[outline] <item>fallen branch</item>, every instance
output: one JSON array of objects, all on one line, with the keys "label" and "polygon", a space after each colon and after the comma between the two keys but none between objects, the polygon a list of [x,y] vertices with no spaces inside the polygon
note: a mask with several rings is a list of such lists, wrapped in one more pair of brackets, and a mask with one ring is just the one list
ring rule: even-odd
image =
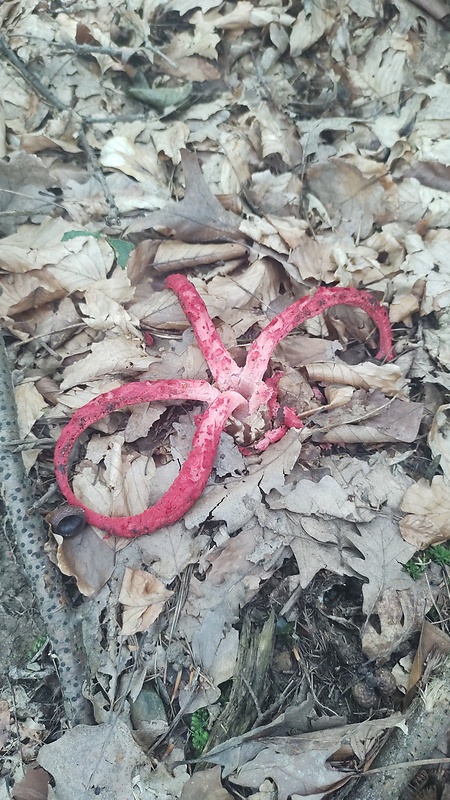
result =
[{"label": "fallen branch", "polygon": [[335,800],[390,800],[398,797],[414,776],[418,769],[417,762],[424,759],[431,754],[438,743],[448,733],[450,714],[450,656],[446,656],[424,688],[413,701],[408,712],[406,722],[406,730],[395,728],[381,751],[373,763],[373,771],[360,781],[346,786],[335,796]]},{"label": "fallen branch", "polygon": [[14,451],[9,444],[19,438],[16,409],[10,371],[3,337],[0,332],[0,491],[13,537],[16,544],[40,612],[59,664],[59,677],[66,716],[71,724],[90,722],[88,703],[82,695],[82,683],[85,677],[80,635],[76,619],[57,567],[51,563],[44,550],[47,535],[42,519],[31,509],[35,500],[30,483],[25,471],[21,454]]}]

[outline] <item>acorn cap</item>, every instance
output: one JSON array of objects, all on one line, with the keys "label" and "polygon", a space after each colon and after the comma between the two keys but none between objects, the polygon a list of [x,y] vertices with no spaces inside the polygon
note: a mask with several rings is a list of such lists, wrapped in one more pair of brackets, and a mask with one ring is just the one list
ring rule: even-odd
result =
[{"label": "acorn cap", "polygon": [[83,509],[66,503],[51,512],[47,518],[52,528],[53,532],[65,538],[69,538],[78,534],[86,525],[85,513]]}]

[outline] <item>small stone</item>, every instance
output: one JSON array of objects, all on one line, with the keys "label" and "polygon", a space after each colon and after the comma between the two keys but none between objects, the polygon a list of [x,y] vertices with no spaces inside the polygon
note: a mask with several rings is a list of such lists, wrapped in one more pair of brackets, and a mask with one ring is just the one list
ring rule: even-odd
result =
[{"label": "small stone", "polygon": [[145,728],[145,724],[157,720],[161,720],[167,723],[167,717],[163,702],[157,693],[153,688],[144,686],[135,701],[131,701],[130,706],[130,715],[133,726],[135,730],[139,730]]}]

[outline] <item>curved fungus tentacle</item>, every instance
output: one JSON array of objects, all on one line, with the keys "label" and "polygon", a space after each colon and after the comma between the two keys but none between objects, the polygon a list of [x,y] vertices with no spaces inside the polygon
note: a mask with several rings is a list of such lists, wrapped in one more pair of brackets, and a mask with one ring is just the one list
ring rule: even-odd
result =
[{"label": "curved fungus tentacle", "polygon": [[[164,284],[174,291],[189,321],[214,379],[214,385],[198,380],[163,380],[130,383],[98,396],[77,411],[62,432],[55,449],[54,463],[57,482],[68,503],[84,511],[87,522],[116,536],[132,538],[153,532],[180,519],[201,495],[212,469],[220,436],[231,414],[237,409],[236,416],[245,421],[247,416],[262,407],[266,408],[270,421],[275,418],[278,407],[276,378],[263,379],[272,353],[281,340],[300,324],[330,307],[341,304],[360,308],[369,315],[378,328],[380,341],[377,357],[391,359],[392,340],[389,319],[385,310],[369,293],[352,288],[322,287],[311,297],[307,296],[292,304],[272,320],[250,347],[244,367],[239,367],[221,342],[203,301],[195,287],[182,275],[171,275]],[[191,451],[171,487],[156,503],[141,514],[125,517],[108,517],[86,507],[76,497],[69,484],[69,459],[76,440],[91,425],[111,413],[127,406],[156,401],[197,400],[208,404],[206,410],[197,420],[197,429],[193,438]],[[268,429],[253,449],[260,451],[283,437],[289,427],[301,428],[301,421],[290,408],[286,410],[284,424]]]}]

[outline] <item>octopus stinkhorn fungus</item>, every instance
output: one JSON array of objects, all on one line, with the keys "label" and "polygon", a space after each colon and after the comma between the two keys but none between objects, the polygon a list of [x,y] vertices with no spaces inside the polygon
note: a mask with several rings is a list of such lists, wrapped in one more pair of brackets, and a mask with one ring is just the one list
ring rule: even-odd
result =
[{"label": "octopus stinkhorn fungus", "polygon": [[[165,380],[134,382],[100,395],[75,412],[59,437],[55,450],[54,461],[56,478],[60,489],[68,503],[83,510],[88,523],[117,536],[131,538],[153,532],[180,519],[201,495],[211,472],[220,436],[231,416],[244,423],[253,414],[263,408],[268,425],[254,446],[260,451],[282,437],[289,427],[300,427],[301,423],[292,409],[285,409],[283,426],[271,427],[278,407],[277,398],[278,377],[263,378],[274,349],[296,326],[336,305],[343,304],[364,310],[379,329],[379,350],[376,358],[391,359],[391,330],[387,312],[370,294],[353,288],[319,288],[315,294],[296,301],[275,317],[252,344],[243,367],[238,366],[220,339],[203,301],[196,289],[184,276],[175,274],[167,278],[164,284],[175,293],[185,314],[192,326],[200,348],[208,364],[214,384],[199,380]],[[86,507],[74,494],[69,484],[69,458],[76,440],[89,426],[118,409],[140,403],[167,400],[196,400],[207,404],[206,411],[196,419],[197,430],[193,438],[191,451],[171,487],[155,504],[140,514],[124,517],[109,517]]]}]

